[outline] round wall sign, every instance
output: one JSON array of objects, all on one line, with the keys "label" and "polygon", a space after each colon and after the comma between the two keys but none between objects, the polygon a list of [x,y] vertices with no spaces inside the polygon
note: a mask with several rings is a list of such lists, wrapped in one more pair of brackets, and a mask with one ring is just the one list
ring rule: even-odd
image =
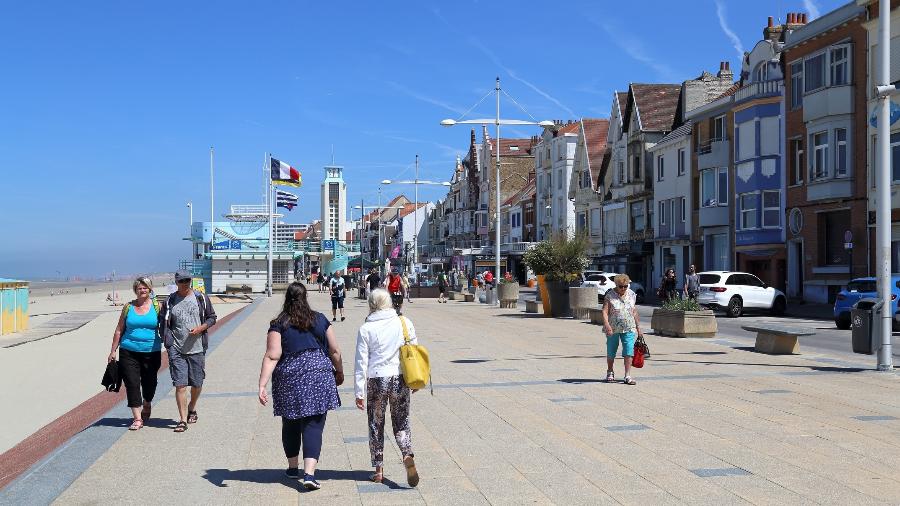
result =
[{"label": "round wall sign", "polygon": [[803,225],[803,218],[802,213],[799,208],[794,208],[789,211],[788,221],[789,227],[791,231],[794,235],[798,235],[801,233]]}]

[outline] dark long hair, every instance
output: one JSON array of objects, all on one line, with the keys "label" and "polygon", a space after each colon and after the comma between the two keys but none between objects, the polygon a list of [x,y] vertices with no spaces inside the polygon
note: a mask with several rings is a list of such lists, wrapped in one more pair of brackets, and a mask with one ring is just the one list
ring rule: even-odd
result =
[{"label": "dark long hair", "polygon": [[282,326],[289,325],[301,330],[306,330],[312,328],[314,324],[316,314],[310,307],[307,298],[307,290],[304,284],[297,282],[293,282],[288,287],[286,291],[284,304],[281,312],[271,323],[272,326]]}]

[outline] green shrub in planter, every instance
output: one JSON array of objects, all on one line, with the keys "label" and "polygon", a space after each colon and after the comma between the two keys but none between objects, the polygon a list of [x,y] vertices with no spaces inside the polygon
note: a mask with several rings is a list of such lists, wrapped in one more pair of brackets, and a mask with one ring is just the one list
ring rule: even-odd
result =
[{"label": "green shrub in planter", "polygon": [[700,311],[704,309],[696,300],[688,299],[675,298],[673,299],[669,299],[662,303],[661,309],[672,311]]}]

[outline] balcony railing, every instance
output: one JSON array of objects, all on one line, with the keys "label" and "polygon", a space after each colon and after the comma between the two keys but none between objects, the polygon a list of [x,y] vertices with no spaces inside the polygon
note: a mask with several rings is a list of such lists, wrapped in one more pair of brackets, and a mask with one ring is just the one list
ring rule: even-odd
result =
[{"label": "balcony railing", "polygon": [[778,79],[751,83],[739,89],[734,96],[736,102],[758,97],[778,95],[781,94],[784,86],[783,80]]}]

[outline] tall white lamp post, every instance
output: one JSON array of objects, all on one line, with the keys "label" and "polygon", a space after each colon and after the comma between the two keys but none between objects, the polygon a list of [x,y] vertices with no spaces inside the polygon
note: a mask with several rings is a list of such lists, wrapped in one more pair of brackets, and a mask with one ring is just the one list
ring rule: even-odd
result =
[{"label": "tall white lamp post", "polygon": [[383,185],[396,184],[411,184],[415,185],[414,223],[414,248],[413,265],[418,265],[418,251],[417,240],[419,231],[418,224],[418,185],[434,185],[450,187],[451,183],[447,182],[440,182],[425,180],[420,180],[418,176],[419,166],[419,156],[417,153],[415,160],[415,180],[403,180],[395,181],[386,179],[381,182]]},{"label": "tall white lamp post", "polygon": [[[500,119],[500,98],[501,90],[499,77],[497,77],[495,86],[496,102],[496,116],[493,120],[488,118],[467,120],[461,120],[445,119],[440,122],[442,126],[450,127],[459,124],[495,124],[496,149],[495,192],[496,201],[495,206],[495,278],[499,283],[500,277],[500,241],[501,237],[500,216],[501,195],[500,188],[500,125],[537,125],[543,127],[551,127],[555,124],[550,120],[540,121],[535,121]],[[498,299],[496,304],[500,304]]]}]

